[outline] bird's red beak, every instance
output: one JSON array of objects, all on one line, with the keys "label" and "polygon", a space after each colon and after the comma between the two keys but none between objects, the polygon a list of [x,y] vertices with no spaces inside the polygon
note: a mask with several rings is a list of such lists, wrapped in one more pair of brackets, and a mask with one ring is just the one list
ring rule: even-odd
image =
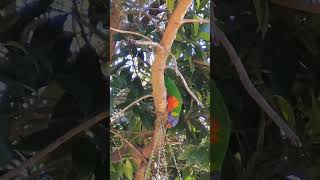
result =
[{"label": "bird's red beak", "polygon": [[166,126],[166,128],[172,128],[172,126],[169,122]]}]

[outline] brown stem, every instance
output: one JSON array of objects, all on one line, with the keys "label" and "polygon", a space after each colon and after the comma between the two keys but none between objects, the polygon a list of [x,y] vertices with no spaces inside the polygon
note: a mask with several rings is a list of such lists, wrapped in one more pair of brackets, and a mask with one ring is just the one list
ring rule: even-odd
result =
[{"label": "brown stem", "polygon": [[147,163],[147,161],[145,157],[143,156],[139,150],[137,150],[137,148],[131,143],[120,134],[112,130],[110,130],[110,132],[117,136],[125,142],[139,157],[140,155],[140,158],[145,162],[143,163]]},{"label": "brown stem", "polygon": [[[122,29],[123,24],[122,21],[124,17],[124,16],[121,12],[120,5],[121,7],[121,2],[118,2],[118,0],[114,0],[116,1],[112,1],[111,5],[110,22],[110,26],[118,29]],[[115,32],[111,31],[110,34],[109,45],[110,51],[109,58],[111,64],[112,60],[112,57],[114,53],[115,47],[115,43],[113,39],[113,37],[115,34]]]},{"label": "brown stem", "polygon": [[[155,128],[153,137],[151,142],[144,148],[142,152],[145,157],[150,158],[153,148],[157,152],[159,148],[158,142],[156,141],[157,137],[163,137],[160,125],[165,122],[167,118],[167,114],[166,105],[167,105],[166,96],[167,95],[164,82],[164,72],[166,65],[166,61],[170,53],[171,47],[179,28],[183,22],[184,17],[188,9],[192,2],[192,0],[180,0],[177,5],[175,10],[172,15],[171,15],[167,26],[162,39],[161,38],[160,45],[156,49],[156,53],[155,60],[151,68],[153,94],[155,107],[155,111],[157,112],[157,118],[155,122]],[[139,169],[135,176],[135,180],[143,180],[145,171],[148,164],[140,164]]]}]

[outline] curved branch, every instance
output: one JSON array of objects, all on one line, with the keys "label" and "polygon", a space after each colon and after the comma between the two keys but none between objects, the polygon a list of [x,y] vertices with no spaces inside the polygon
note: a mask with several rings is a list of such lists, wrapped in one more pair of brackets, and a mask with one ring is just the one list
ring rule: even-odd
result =
[{"label": "curved branch", "polygon": [[145,164],[146,162],[147,164],[147,161],[145,157],[143,156],[139,150],[137,150],[137,148],[126,139],[118,133],[112,130],[109,131],[114,134],[116,136],[117,136],[125,142],[133,151],[141,157]]},{"label": "curved branch", "polygon": [[[170,18],[164,34],[160,42],[160,46],[157,46],[156,51],[155,60],[151,68],[151,81],[152,85],[154,102],[155,106],[155,110],[157,113],[157,118],[155,122],[155,127],[154,134],[152,140],[142,151],[144,156],[148,158],[151,156],[153,148],[157,152],[159,148],[159,143],[156,138],[162,137],[163,132],[161,130],[159,126],[167,120],[167,99],[166,101],[167,94],[164,82],[164,71],[166,66],[166,62],[170,52],[173,42],[180,27],[183,23],[184,17],[189,7],[192,3],[192,0],[179,0],[176,8]],[[135,179],[140,180],[144,179],[144,173],[147,167],[147,164],[140,164],[139,169],[135,176]]]},{"label": "curved branch", "polygon": [[99,122],[107,118],[108,117],[108,113],[106,112],[102,112],[91,119],[86,121],[78,126],[70,130],[62,136],[60,137],[54,142],[50,144],[45,148],[34,156],[26,161],[22,163],[22,165],[0,177],[1,180],[10,180],[12,179],[21,173],[23,169],[26,169],[32,166],[36,163],[43,159],[45,156],[52,152],[56,149],[61,145],[63,144],[79,133],[88,129]]},{"label": "curved branch", "polygon": [[214,34],[216,39],[221,42],[227,52],[227,53],[239,76],[241,82],[244,87],[248,93],[256,102],[260,107],[274,122],[278,127],[284,131],[290,140],[293,144],[299,147],[301,147],[301,142],[299,138],[295,133],[275,111],[258,91],[254,86],[249,77],[242,63],[240,58],[237,54],[233,46],[228,39],[224,33],[216,26],[214,26]]},{"label": "curved branch", "polygon": [[110,118],[111,123],[112,123],[117,119],[128,109],[132,106],[136,104],[142,100],[153,96],[151,95],[146,95],[142,97],[141,97],[130,104],[124,108],[119,112],[114,115]]},{"label": "curved branch", "polygon": [[144,38],[150,41],[153,41],[151,39],[146,36],[143,35],[139,33],[131,31],[127,31],[118,29],[111,27],[110,28],[111,30],[117,32],[121,33],[130,34],[136,35]]},{"label": "curved branch", "polygon": [[200,23],[201,24],[206,23],[210,23],[210,20],[208,19],[184,19],[183,22],[184,24],[191,23]]}]

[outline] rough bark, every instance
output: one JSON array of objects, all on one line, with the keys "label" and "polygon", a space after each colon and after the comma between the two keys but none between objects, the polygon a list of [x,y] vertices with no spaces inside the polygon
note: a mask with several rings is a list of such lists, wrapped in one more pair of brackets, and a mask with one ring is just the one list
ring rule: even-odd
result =
[{"label": "rough bark", "polygon": [[[163,138],[163,134],[160,128],[161,123],[163,124],[167,119],[167,115],[166,104],[167,106],[166,95],[167,95],[164,82],[164,72],[166,64],[167,59],[171,50],[172,45],[177,33],[179,28],[183,22],[184,17],[188,9],[192,2],[192,0],[180,0],[170,18],[167,26],[163,36],[160,42],[160,46],[156,48],[155,60],[151,68],[152,80],[153,95],[155,107],[155,110],[157,114],[157,118],[155,122],[155,128],[153,137],[151,141],[142,151],[143,155],[148,159],[150,158],[153,147],[155,152],[157,152],[159,148],[158,142],[160,141],[159,137]],[[147,166],[147,164],[143,164],[139,164],[139,169],[135,176],[135,180],[143,180]]]}]

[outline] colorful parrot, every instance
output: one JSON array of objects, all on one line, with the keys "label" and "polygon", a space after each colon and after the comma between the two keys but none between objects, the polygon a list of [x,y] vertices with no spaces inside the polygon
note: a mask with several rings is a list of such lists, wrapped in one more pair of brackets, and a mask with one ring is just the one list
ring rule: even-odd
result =
[{"label": "colorful parrot", "polygon": [[165,76],[164,75],[165,84],[167,91],[167,103],[168,117],[168,123],[166,124],[166,128],[172,128],[176,126],[178,124],[180,112],[182,107],[182,98],[180,93],[179,90],[175,84],[169,77]]}]

